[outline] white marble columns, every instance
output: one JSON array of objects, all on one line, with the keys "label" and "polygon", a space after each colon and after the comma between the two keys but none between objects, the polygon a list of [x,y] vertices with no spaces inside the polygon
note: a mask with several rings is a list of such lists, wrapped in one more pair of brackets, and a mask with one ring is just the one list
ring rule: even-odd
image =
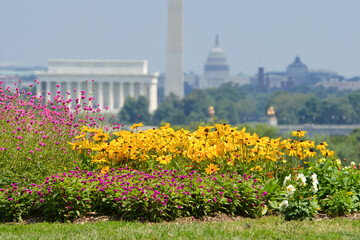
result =
[{"label": "white marble columns", "polygon": [[152,113],[157,109],[157,89],[158,81],[157,77],[155,78],[153,78],[150,84],[149,91],[149,112]]},{"label": "white marble columns", "polygon": [[[157,107],[157,76],[155,76],[150,83],[144,81],[124,82],[109,81],[99,82],[65,82],[57,83],[52,81],[46,82],[46,81],[39,84],[36,89],[37,95],[41,95],[45,96],[46,100],[53,99],[53,96],[57,94],[56,91],[61,91],[61,95],[66,99],[72,98],[74,103],[76,98],[81,98],[81,91],[85,91],[86,98],[81,100],[87,102],[90,95],[95,98],[94,101],[93,107],[103,109],[107,107],[109,112],[116,112],[120,111],[124,104],[127,97],[135,97],[144,96],[149,99],[149,112],[151,113],[155,111]],[[66,93],[66,91],[70,93],[69,97]],[[52,95],[47,95],[49,91]],[[59,83],[60,87],[56,87]]]}]

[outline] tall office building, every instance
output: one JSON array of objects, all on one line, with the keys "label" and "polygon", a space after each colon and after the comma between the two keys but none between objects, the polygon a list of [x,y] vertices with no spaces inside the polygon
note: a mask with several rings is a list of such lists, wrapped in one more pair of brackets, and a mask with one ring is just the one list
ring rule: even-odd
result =
[{"label": "tall office building", "polygon": [[165,97],[173,93],[181,98],[184,96],[184,87],[183,54],[183,0],[168,0],[168,14],[167,37],[166,61],[166,65],[164,91]]}]

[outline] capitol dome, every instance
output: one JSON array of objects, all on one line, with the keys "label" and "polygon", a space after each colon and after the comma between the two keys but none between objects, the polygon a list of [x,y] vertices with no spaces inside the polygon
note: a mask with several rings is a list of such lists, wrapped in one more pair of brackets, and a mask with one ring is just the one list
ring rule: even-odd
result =
[{"label": "capitol dome", "polygon": [[223,49],[219,46],[219,38],[217,34],[216,36],[215,45],[210,51],[204,66],[204,74],[207,75],[228,76],[229,76],[229,66],[227,62],[226,56]]},{"label": "capitol dome", "polygon": [[307,79],[306,78],[308,74],[308,69],[306,65],[301,62],[300,57],[296,56],[295,61],[288,66],[287,69],[287,75],[292,82],[294,83],[298,83],[302,82]]}]

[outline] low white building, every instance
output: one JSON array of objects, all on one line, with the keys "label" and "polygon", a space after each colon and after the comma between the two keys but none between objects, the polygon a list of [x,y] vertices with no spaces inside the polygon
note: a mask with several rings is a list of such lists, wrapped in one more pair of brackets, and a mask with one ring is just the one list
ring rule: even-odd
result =
[{"label": "low white building", "polygon": [[360,88],[360,80],[340,80],[337,78],[332,78],[330,79],[321,81],[315,84],[314,87],[321,86],[325,87],[323,88],[328,88],[332,87],[337,89],[340,90],[359,90]]},{"label": "low white building", "polygon": [[[158,73],[148,73],[148,62],[145,60],[48,60],[48,72],[37,72],[37,79],[41,82],[37,90],[37,94],[45,96],[47,92],[54,93],[59,90],[64,96],[66,91],[72,93],[73,97],[80,97],[80,90],[85,91],[95,98],[94,103],[95,107],[98,103],[100,108],[108,107],[108,112],[118,113],[123,106],[126,99],[130,96],[134,97],[145,96],[149,99],[149,112],[152,113],[157,109],[157,95]],[[73,89],[79,90],[75,94]],[[60,85],[59,89],[55,85]]]}]

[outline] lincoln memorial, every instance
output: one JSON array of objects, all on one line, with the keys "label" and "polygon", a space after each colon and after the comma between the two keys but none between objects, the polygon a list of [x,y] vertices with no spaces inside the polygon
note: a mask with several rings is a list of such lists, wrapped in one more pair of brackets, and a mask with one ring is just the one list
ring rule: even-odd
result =
[{"label": "lincoln memorial", "polygon": [[[60,90],[62,95],[66,96],[66,92],[71,93],[71,97],[80,98],[81,90],[91,94],[91,97],[95,97],[94,106],[99,105],[102,110],[106,105],[108,108],[108,112],[117,113],[122,108],[126,99],[130,96],[137,98],[141,96],[147,97],[149,101],[149,112],[151,113],[155,111],[157,107],[157,95],[158,73],[148,73],[148,62],[145,60],[48,60],[48,72],[37,72],[37,78],[40,82],[37,88],[37,95],[47,96],[47,92],[55,93]],[[59,89],[56,85],[60,85]],[[73,89],[77,89],[76,93]]]}]

